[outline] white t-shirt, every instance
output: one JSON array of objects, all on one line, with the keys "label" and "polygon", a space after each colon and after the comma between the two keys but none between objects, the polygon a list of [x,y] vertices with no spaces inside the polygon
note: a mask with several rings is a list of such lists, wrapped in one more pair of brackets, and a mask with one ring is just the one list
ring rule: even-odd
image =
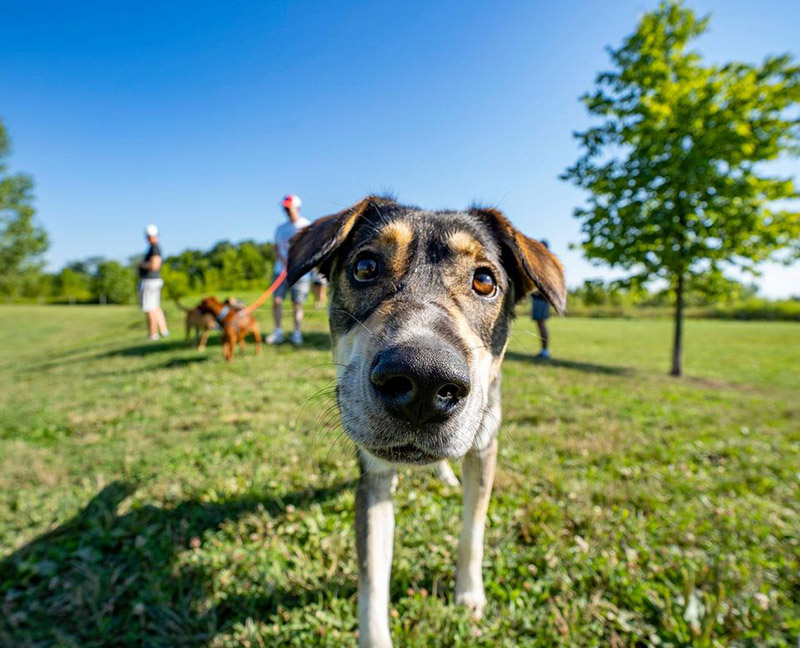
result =
[{"label": "white t-shirt", "polygon": [[[309,220],[301,216],[295,221],[287,220],[276,229],[275,236],[275,244],[277,249],[277,253],[284,258],[288,258],[289,246],[289,241],[296,232],[311,224]],[[274,270],[276,274],[283,270],[283,263],[277,258]]]}]

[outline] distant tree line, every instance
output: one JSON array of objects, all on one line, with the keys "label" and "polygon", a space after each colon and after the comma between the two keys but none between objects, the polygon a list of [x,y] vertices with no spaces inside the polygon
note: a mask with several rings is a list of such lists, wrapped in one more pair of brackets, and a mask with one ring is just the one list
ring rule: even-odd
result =
[{"label": "distant tree line", "polygon": [[[687,317],[756,320],[800,321],[800,294],[780,301],[758,296],[758,288],[754,283],[747,284],[717,276],[713,278],[697,276],[686,285],[685,304]],[[579,286],[569,291],[569,316],[605,317],[668,317],[674,307],[674,297],[669,285],[650,289],[624,281],[604,281],[600,279],[587,279]]]},{"label": "distant tree line", "polygon": [[167,291],[174,296],[188,294],[211,293],[216,291],[249,290],[264,288],[276,258],[273,244],[248,240],[237,243],[226,241],[219,242],[207,251],[187,249],[177,255],[166,258],[162,271]]},{"label": "distant tree line", "polygon": [[[275,259],[273,244],[249,240],[236,243],[221,241],[208,250],[187,249],[177,255],[166,257],[161,270],[167,295],[178,297],[188,294],[203,294],[224,291],[256,290],[265,286]],[[5,293],[5,297],[39,300],[67,303],[101,303],[120,304],[131,303],[134,299],[138,276],[137,267],[141,256],[134,256],[125,264],[99,257],[93,257],[69,263],[58,273],[39,272],[35,277],[29,277],[24,286],[13,294]]]}]

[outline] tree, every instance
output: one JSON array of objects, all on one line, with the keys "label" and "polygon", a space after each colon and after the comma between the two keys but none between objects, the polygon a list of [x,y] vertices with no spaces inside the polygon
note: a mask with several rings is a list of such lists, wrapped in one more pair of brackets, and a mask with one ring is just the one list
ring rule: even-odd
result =
[{"label": "tree", "polygon": [[583,249],[588,258],[627,270],[630,284],[641,284],[659,278],[666,280],[675,298],[675,322],[671,374],[682,375],[684,293],[688,284],[701,285],[696,277],[718,274],[734,266],[757,275],[757,263],[774,257],[777,250],[788,250],[787,259],[795,259],[800,251],[800,213],[788,207],[799,197],[791,178],[768,175],[763,162],[800,152],[800,70],[788,55],[767,57],[761,66],[735,62],[722,65],[703,65],[700,55],[686,47],[707,29],[708,17],[698,19],[692,10],[677,2],[666,2],[642,17],[635,31],[616,49],[608,49],[614,69],[598,74],[594,91],[581,97],[589,112],[603,122],[576,134],[584,153],[562,176],[589,191],[588,206],[575,209],[575,216],[582,221]]},{"label": "tree", "polygon": [[177,269],[166,263],[161,266],[161,274],[167,294],[174,299],[178,299],[186,295],[190,292],[190,280],[188,274],[181,269]]},{"label": "tree", "polygon": [[130,269],[115,261],[103,261],[98,264],[96,274],[92,283],[92,293],[94,298],[101,302],[105,299],[108,303],[119,304],[130,303],[134,290],[134,277]]},{"label": "tree", "polygon": [[12,175],[8,173],[5,159],[9,155],[10,145],[5,128],[0,121],[0,294],[7,296],[15,296],[37,281],[43,265],[41,257],[48,247],[48,240],[45,230],[34,223],[35,210],[33,206],[33,182],[29,175],[19,173]]},{"label": "tree", "polygon": [[65,298],[71,302],[88,300],[91,296],[91,291],[92,279],[87,274],[79,272],[70,267],[66,267],[55,277],[54,296]]}]

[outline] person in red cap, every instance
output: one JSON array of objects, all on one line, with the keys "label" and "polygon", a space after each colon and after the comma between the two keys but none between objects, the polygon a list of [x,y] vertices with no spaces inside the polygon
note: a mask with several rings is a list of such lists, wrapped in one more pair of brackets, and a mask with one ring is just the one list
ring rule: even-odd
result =
[{"label": "person in red cap", "polygon": [[[269,344],[280,344],[285,340],[282,328],[282,320],[283,302],[290,288],[294,311],[294,330],[290,338],[291,343],[297,346],[302,344],[301,326],[304,314],[303,307],[310,289],[310,276],[305,275],[289,288],[284,280],[275,291],[273,299],[273,311],[275,326],[275,330],[264,339]],[[274,280],[284,268],[287,261],[290,240],[297,231],[309,225],[309,221],[300,215],[301,199],[296,195],[291,194],[284,197],[281,204],[289,220],[277,228],[275,234],[275,249],[277,258],[274,269]]]}]

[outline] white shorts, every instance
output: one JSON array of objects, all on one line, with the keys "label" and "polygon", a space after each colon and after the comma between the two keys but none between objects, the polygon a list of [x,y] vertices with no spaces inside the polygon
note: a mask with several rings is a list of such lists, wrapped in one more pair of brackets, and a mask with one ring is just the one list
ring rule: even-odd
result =
[{"label": "white shorts", "polygon": [[146,313],[160,308],[160,296],[163,283],[163,279],[159,278],[152,278],[148,279],[140,279],[138,289],[141,310]]}]

